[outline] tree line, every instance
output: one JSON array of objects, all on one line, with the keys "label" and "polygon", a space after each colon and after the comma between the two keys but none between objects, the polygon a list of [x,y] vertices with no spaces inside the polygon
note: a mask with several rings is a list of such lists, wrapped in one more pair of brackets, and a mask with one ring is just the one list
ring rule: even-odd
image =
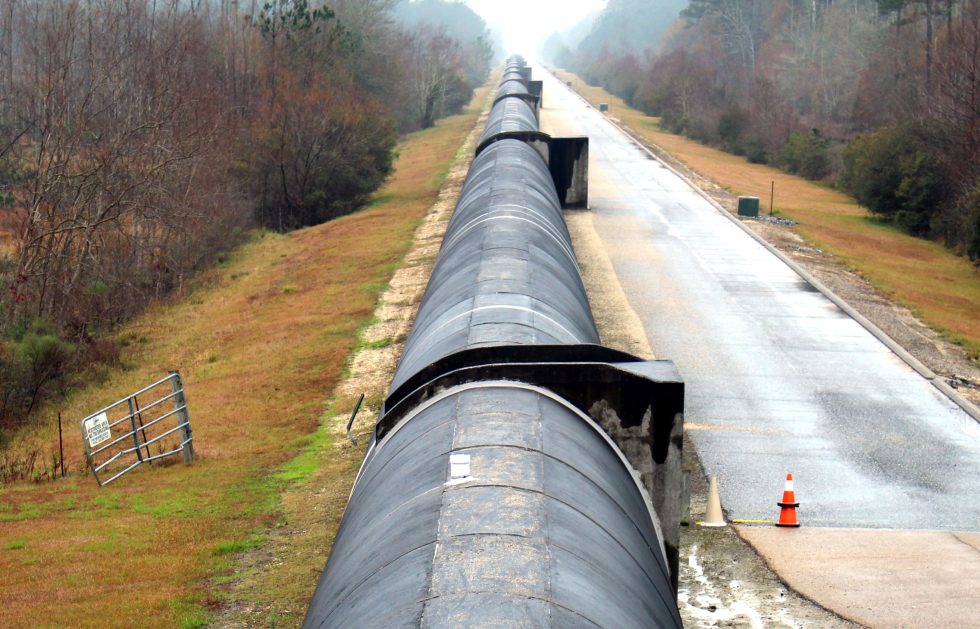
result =
[{"label": "tree line", "polygon": [[556,63],[580,73],[590,83],[602,85],[645,113],[658,116],[666,129],[811,179],[828,181],[849,192],[877,216],[914,235],[934,239],[980,263],[980,0],[691,0],[665,34],[658,25],[643,42],[627,50],[611,38],[597,44],[595,36],[601,25],[667,5],[632,0],[611,0],[587,40],[569,45],[553,38],[547,51]]},{"label": "tree line", "polygon": [[[458,39],[442,25],[398,21],[395,0],[339,0],[328,4],[306,0],[0,0],[0,230],[7,238],[0,253],[0,429],[23,421],[46,395],[63,388],[93,363],[116,361],[116,351],[102,333],[140,311],[150,300],[184,288],[190,275],[239,242],[248,229],[257,225],[282,231],[320,223],[360,208],[391,172],[397,134],[432,125],[436,119],[459,110],[489,71],[490,51],[484,40]],[[432,10],[456,10],[452,3],[428,0]]]}]

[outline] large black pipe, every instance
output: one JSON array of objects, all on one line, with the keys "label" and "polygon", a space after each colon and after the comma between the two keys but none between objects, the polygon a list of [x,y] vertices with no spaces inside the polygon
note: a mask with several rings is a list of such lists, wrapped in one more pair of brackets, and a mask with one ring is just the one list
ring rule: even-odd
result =
[{"label": "large black pipe", "polygon": [[490,145],[474,159],[444,239],[443,245],[392,383],[392,390],[433,362],[466,349],[496,345],[560,345],[599,344],[599,339],[550,171],[540,154],[527,144],[516,140],[503,140]]},{"label": "large black pipe", "polygon": [[509,80],[503,82],[498,88],[496,95],[496,100],[506,96],[521,95],[530,95],[527,87],[521,80]]},{"label": "large black pipe", "polygon": [[[671,364],[647,362],[601,347],[563,217],[556,183],[586,176],[587,148],[566,149],[537,130],[536,98],[528,93],[529,68],[517,57],[508,64],[524,78],[503,82],[399,365],[373,442],[362,466],[329,560],[304,622],[304,627],[443,627],[472,626],[609,627],[681,627],[676,605],[676,523],[665,533],[652,506],[674,518],[677,503],[667,489],[676,486],[682,430],[683,386]],[[573,158],[577,166],[556,177],[560,164]],[[569,154],[556,162],[551,153]]]},{"label": "large black pipe", "polygon": [[643,489],[622,454],[597,425],[560,398],[542,388],[500,381],[455,387],[421,405],[367,455],[303,627],[601,627],[618,628],[681,627],[658,532]]},{"label": "large black pipe", "polygon": [[494,104],[489,114],[486,127],[479,142],[480,147],[493,137],[503,133],[534,133],[539,131],[538,122],[533,107],[525,100],[518,98],[503,98]]}]

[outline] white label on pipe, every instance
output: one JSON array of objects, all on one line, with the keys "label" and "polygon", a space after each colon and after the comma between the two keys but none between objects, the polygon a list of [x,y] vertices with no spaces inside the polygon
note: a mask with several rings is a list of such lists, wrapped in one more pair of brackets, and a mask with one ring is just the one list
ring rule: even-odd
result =
[{"label": "white label on pipe", "polygon": [[450,481],[466,478],[470,476],[470,462],[471,458],[469,454],[450,454]]}]

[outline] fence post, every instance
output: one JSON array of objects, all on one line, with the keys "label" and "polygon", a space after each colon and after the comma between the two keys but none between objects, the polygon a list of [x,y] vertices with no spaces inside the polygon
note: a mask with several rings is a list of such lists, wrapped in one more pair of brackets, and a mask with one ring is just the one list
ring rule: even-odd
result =
[{"label": "fence post", "polygon": [[138,399],[136,396],[131,396],[130,401],[131,408],[135,405],[135,412],[139,422],[140,430],[142,434],[142,439],[146,453],[147,461],[152,465],[152,454],[149,446],[147,443],[147,438]]},{"label": "fence post", "polygon": [[173,395],[173,401],[179,423],[182,427],[179,432],[183,447],[184,460],[187,464],[194,460],[194,455],[192,437],[192,432],[189,419],[189,414],[186,408],[186,400],[184,394],[184,390],[181,378],[177,371],[170,371],[171,378],[170,382]]},{"label": "fence post", "polygon": [[62,427],[62,414],[60,410],[58,413],[59,443],[59,446],[61,475],[62,479],[65,475],[64,458],[63,444]]},{"label": "fence post", "polygon": [[131,397],[127,399],[128,407],[132,432],[133,441],[137,458],[140,463],[144,462],[141,450],[141,446],[139,440],[139,434],[136,425],[136,418],[133,403],[133,398]]}]

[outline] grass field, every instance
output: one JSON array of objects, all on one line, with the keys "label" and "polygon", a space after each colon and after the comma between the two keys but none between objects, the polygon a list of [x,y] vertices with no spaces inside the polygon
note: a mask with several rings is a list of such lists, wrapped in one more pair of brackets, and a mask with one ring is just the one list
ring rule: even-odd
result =
[{"label": "grass field", "polygon": [[[435,128],[411,135],[400,146],[395,173],[368,210],[286,236],[261,231],[227,257],[226,263],[197,279],[198,288],[178,303],[159,305],[120,330],[124,368],[109,373],[104,384],[76,392],[60,409],[67,421],[65,449],[72,474],[56,483],[9,485],[0,489],[0,618],[1,627],[199,627],[209,624],[211,611],[225,604],[220,583],[234,579],[239,552],[262,547],[271,528],[283,524],[282,492],[317,469],[331,484],[323,490],[339,498],[324,503],[338,521],[360,454],[356,448],[329,448],[330,435],[320,427],[330,396],[365,325],[370,321],[378,298],[411,243],[414,230],[435,199],[444,176],[480,112],[475,108],[440,122]],[[76,421],[87,414],[161,377],[169,369],[179,369],[184,377],[198,460],[191,465],[146,466],[101,489],[85,471]],[[21,435],[18,447],[35,442],[46,453],[56,446],[56,427],[50,422],[31,435]],[[334,455],[323,461],[310,457],[311,445]],[[485,89],[474,100],[482,105]]]},{"label": "grass field", "polygon": [[751,164],[745,159],[661,130],[656,119],[629,107],[619,98],[598,87],[590,86],[573,74],[559,70],[558,75],[563,81],[573,81],[574,88],[594,105],[603,102],[610,104],[610,113],[649,143],[659,146],[696,172],[735,194],[758,196],[764,209],[768,210],[771,184],[775,182],[775,212],[801,223],[796,229],[810,243],[833,254],[887,295],[910,308],[926,323],[966,349],[974,357],[980,355],[980,272],[964,258],[955,255],[937,243],[912,237],[877,221],[851,197],[825,186],[763,165]]}]

